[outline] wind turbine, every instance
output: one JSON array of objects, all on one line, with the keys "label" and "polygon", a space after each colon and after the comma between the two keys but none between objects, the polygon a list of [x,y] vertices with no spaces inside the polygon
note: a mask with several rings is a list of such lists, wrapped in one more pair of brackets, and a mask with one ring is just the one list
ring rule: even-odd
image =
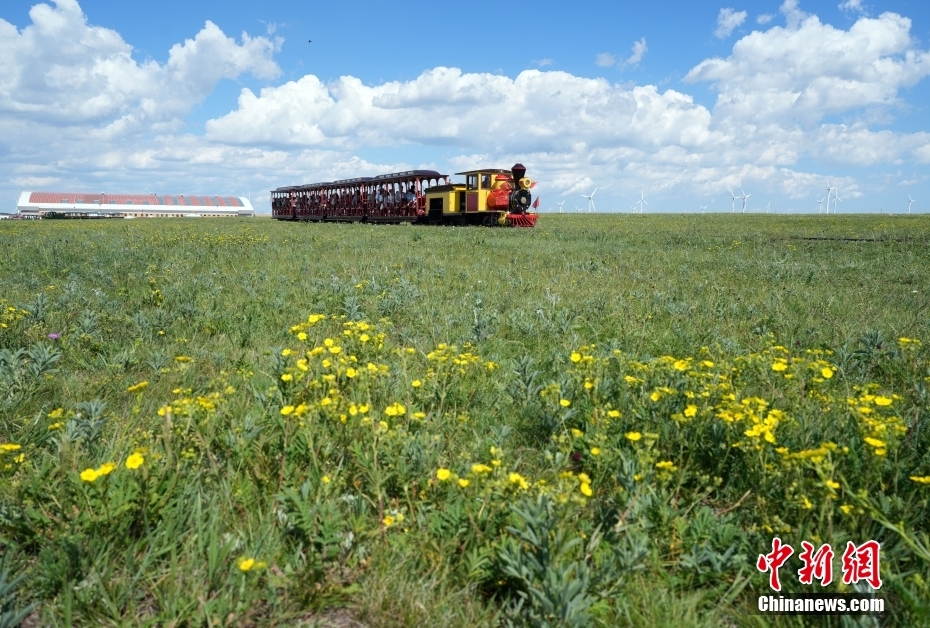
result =
[{"label": "wind turbine", "polygon": [[830,195],[831,191],[835,190],[836,188],[832,186],[831,185],[828,179],[827,180],[828,188],[827,186],[826,204],[826,210],[829,215],[830,203]]},{"label": "wind turbine", "polygon": [[586,195],[582,194],[580,195],[588,199],[588,212],[590,213],[593,207],[594,212],[596,213],[596,206],[594,205],[593,198],[598,188],[596,187],[590,195]]},{"label": "wind turbine", "polygon": [[643,204],[648,205],[648,202],[645,201],[644,196],[644,191],[641,191],[641,198],[637,203],[639,206],[639,213],[643,213]]},{"label": "wind turbine", "polygon": [[635,213],[636,209],[636,207],[635,205],[630,207],[631,211],[631,213]]},{"label": "wind turbine", "polygon": [[823,199],[818,200],[819,206],[818,210],[818,214],[822,213],[823,209],[823,204],[825,199],[821,198]]},{"label": "wind turbine", "polygon": [[752,195],[746,195],[743,189],[741,187],[743,205],[742,208],[742,213],[745,213],[747,206],[747,199]]},{"label": "wind turbine", "polygon": [[838,202],[842,202],[842,199],[839,199],[838,194],[838,189],[834,188],[835,192],[834,193],[834,215],[836,212],[836,203]]},{"label": "wind turbine", "polygon": [[579,212],[583,212],[584,211],[580,208],[576,206],[576,212],[581,213]]},{"label": "wind turbine", "polygon": [[732,190],[730,190],[731,198],[731,210],[734,214],[735,212],[735,200],[737,200],[737,198],[732,192]]},{"label": "wind turbine", "polygon": [[701,210],[702,215],[707,208],[707,206],[700,206]]},{"label": "wind turbine", "polygon": [[908,213],[909,215],[911,212],[911,206],[915,200],[909,194]]},{"label": "wind turbine", "polygon": [[770,201],[769,201],[766,207],[766,213],[770,213]]},{"label": "wind turbine", "polygon": [[558,203],[559,211],[560,215],[562,212],[562,206],[564,205],[565,201],[563,200],[562,202]]}]

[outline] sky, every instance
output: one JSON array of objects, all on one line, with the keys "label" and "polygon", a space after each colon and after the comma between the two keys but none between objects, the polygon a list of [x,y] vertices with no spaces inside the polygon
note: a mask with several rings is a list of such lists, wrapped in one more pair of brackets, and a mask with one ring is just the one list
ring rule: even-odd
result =
[{"label": "sky", "polygon": [[744,193],[748,212],[817,213],[830,184],[841,199],[830,204],[838,213],[897,212],[930,212],[930,4],[926,0],[738,1],[538,1],[531,3],[469,2],[245,1],[5,0],[0,4],[0,212],[13,211],[21,190],[249,195],[258,212],[269,212],[269,192],[275,187],[425,168],[450,174],[475,167],[508,168],[519,160],[535,182],[543,211],[586,211],[592,189],[597,212],[627,212],[644,195],[646,212],[742,212]]}]

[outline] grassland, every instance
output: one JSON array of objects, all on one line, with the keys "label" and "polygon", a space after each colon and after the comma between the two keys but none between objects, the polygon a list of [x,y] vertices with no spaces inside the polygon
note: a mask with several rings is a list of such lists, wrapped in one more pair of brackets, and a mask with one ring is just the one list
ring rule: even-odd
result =
[{"label": "grassland", "polygon": [[[748,613],[769,579],[754,566],[776,534],[800,551],[800,540],[831,544],[838,555],[849,541],[881,540],[884,615],[855,625],[927,625],[930,621],[930,432],[927,425],[930,324],[930,220],[923,217],[647,216],[545,216],[534,230],[279,223],[255,220],[0,223],[0,534],[2,626],[22,610],[28,625],[273,626],[532,625],[736,626],[803,625],[799,618],[764,618]],[[781,571],[786,591],[819,590],[797,583],[797,552]],[[853,625],[831,617],[815,625]]]}]

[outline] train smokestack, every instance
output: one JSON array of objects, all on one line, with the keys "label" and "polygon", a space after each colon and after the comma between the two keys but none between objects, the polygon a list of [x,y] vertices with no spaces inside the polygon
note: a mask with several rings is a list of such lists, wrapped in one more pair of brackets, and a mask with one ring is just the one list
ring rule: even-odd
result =
[{"label": "train smokestack", "polygon": [[519,181],[525,177],[526,169],[521,163],[517,163],[511,168],[513,179],[513,186],[515,190],[519,189],[520,187]]}]

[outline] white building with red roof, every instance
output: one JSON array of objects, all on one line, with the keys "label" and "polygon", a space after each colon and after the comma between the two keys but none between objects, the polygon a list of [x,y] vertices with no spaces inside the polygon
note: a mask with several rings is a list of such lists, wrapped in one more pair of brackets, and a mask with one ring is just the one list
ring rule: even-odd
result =
[{"label": "white building with red roof", "polygon": [[221,217],[254,216],[254,210],[248,198],[228,196],[131,194],[26,191],[21,194],[17,206],[17,211],[24,216],[67,217],[116,216],[137,218],[160,217]]}]

